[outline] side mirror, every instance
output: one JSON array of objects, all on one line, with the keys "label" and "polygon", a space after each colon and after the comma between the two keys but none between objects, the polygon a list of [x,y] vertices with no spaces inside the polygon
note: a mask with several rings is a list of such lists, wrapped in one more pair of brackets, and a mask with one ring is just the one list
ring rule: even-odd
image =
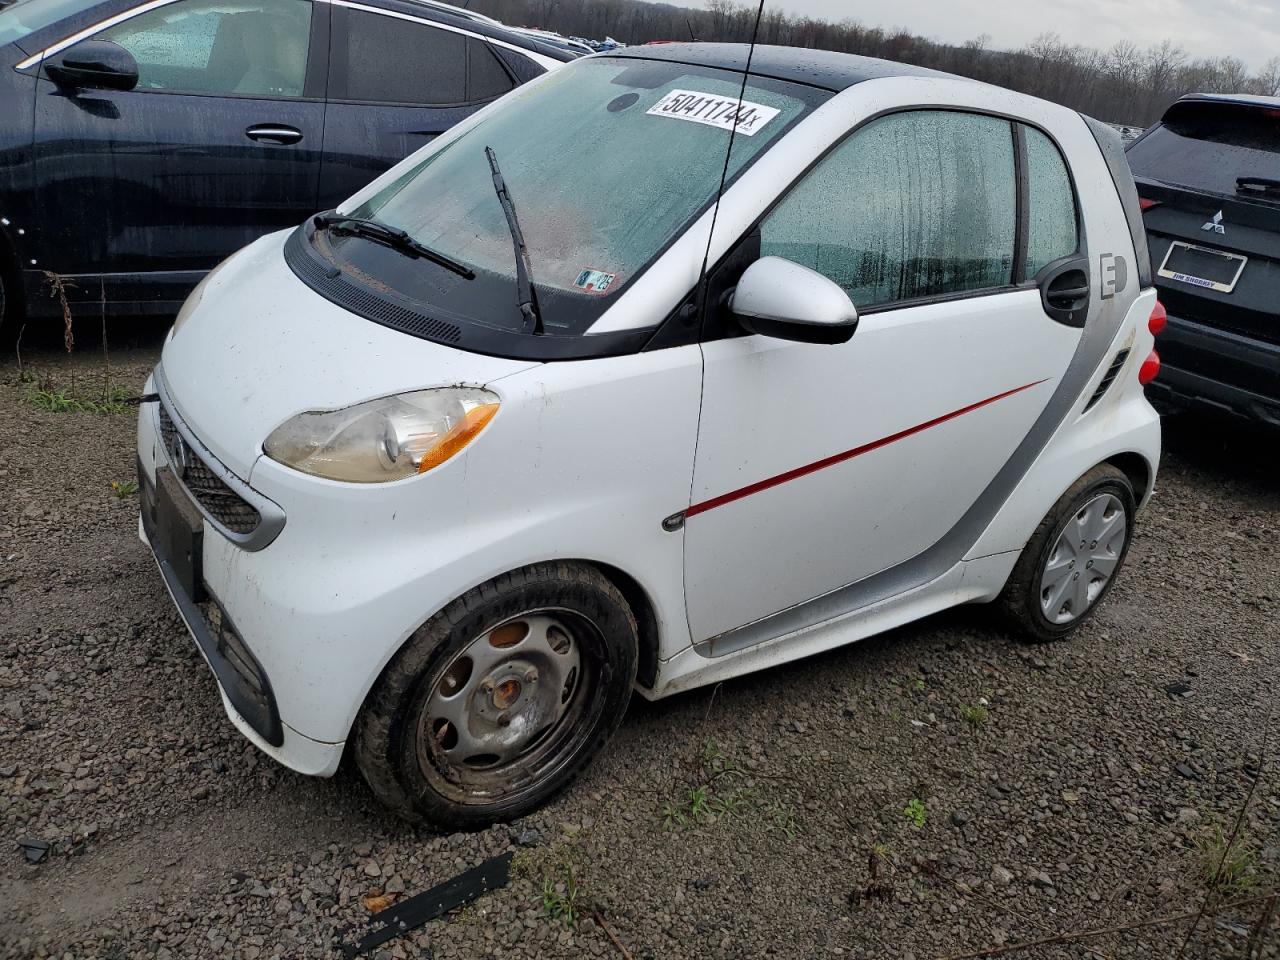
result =
[{"label": "side mirror", "polygon": [[79,43],[52,58],[44,64],[48,76],[61,87],[126,91],[134,89],[139,79],[137,62],[130,52],[113,41],[89,39]]},{"label": "side mirror", "polygon": [[858,320],[856,308],[842,288],[826,277],[806,267],[776,256],[766,256],[752,263],[743,273],[730,299],[729,307],[741,326],[750,332],[779,339],[818,344],[837,344],[847,342],[855,331]]}]

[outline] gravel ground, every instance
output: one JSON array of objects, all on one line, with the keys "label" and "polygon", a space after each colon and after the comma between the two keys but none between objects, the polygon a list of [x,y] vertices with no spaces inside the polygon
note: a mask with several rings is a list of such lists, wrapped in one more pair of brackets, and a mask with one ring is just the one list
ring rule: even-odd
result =
[{"label": "gravel ground", "polygon": [[[53,413],[32,406],[11,355],[0,367],[0,815],[0,955],[7,957],[336,957],[335,938],[370,922],[361,896],[420,892],[497,853],[517,849],[510,885],[381,949],[381,957],[935,958],[1196,911],[1205,900],[1204,864],[1243,810],[1244,851],[1225,899],[1242,900],[1275,891],[1280,852],[1273,707],[1280,670],[1280,483],[1274,471],[1275,438],[1186,418],[1169,421],[1158,495],[1142,517],[1126,571],[1101,612],[1068,644],[1027,648],[993,627],[980,607],[957,610],[830,654],[657,704],[637,702],[610,750],[567,795],[527,821],[478,833],[437,837],[383,814],[351,768],[326,782],[297,776],[261,756],[235,732],[136,532],[136,497],[111,490],[133,474],[133,414]],[[1010,952],[1017,957],[1174,957],[1192,925],[1187,920]],[[1186,957],[1245,957],[1260,910],[1252,904],[1212,911],[1190,936]],[[27,370],[90,396],[100,382],[103,358],[90,344],[67,358],[48,345],[26,352]],[[111,355],[112,382],[136,391],[158,353],[158,331]],[[15,841],[34,836],[53,845],[41,864],[27,864]],[[1254,956],[1280,956],[1280,934],[1270,929]]]}]

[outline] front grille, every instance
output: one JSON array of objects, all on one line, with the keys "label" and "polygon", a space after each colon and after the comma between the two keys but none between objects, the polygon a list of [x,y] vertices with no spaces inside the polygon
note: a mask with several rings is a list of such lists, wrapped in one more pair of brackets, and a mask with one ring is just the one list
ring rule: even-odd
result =
[{"label": "front grille", "polygon": [[172,451],[178,436],[178,431],[164,405],[159,404],[160,428],[166,459],[188,491],[207,515],[233,533],[245,535],[252,533],[260,525],[261,517],[258,511],[227,486],[194,450],[189,450],[185,470],[173,461]]},{"label": "front grille", "polygon": [[1094,393],[1086,405],[1083,412],[1086,412],[1096,404],[1107,391],[1123,366],[1129,354],[1128,348],[1119,351],[1116,355],[1106,373],[1100,382]]}]

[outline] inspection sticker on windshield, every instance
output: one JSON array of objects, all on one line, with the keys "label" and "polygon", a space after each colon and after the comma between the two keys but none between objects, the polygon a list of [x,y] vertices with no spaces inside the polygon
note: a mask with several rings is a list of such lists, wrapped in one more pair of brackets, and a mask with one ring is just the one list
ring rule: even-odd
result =
[{"label": "inspection sticker on windshield", "polygon": [[779,109],[737,98],[712,95],[686,90],[675,89],[668,93],[645,113],[652,115],[680,119],[730,130],[736,128],[737,133],[752,136],[778,115]]},{"label": "inspection sticker on windshield", "polygon": [[602,271],[588,268],[581,271],[574,282],[577,287],[593,293],[604,293],[615,279],[616,275]]}]

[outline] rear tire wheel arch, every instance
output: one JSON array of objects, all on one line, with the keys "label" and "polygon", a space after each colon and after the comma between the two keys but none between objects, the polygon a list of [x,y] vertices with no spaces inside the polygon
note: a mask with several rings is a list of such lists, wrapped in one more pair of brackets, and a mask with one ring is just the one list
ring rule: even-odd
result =
[{"label": "rear tire wheel arch", "polygon": [[[623,593],[594,565],[566,560],[533,564],[484,582],[451,602],[417,629],[385,667],[366,699],[353,725],[352,756],[374,795],[403,818],[448,829],[475,829],[524,815],[567,787],[598,753],[622,721],[636,674],[639,629]],[[419,719],[431,692],[453,658],[487,630],[513,616],[544,608],[560,608],[592,621],[600,632],[601,647],[590,655],[596,659],[601,692],[599,709],[582,720],[591,728],[580,743],[573,743],[552,776],[493,803],[460,804],[441,795],[419,767]]]},{"label": "rear tire wheel arch", "polygon": [[[1055,502],[1026,543],[1003,589],[996,600],[996,606],[1007,625],[1031,642],[1048,642],[1066,637],[1088,619],[1105,599],[1123,568],[1132,539],[1138,499],[1128,474],[1110,462],[1103,462],[1094,467],[1075,481]],[[1041,582],[1050,556],[1070,520],[1090,501],[1104,493],[1114,495],[1124,508],[1127,531],[1114,570],[1084,612],[1065,623],[1055,623],[1046,617],[1041,606]]]}]

